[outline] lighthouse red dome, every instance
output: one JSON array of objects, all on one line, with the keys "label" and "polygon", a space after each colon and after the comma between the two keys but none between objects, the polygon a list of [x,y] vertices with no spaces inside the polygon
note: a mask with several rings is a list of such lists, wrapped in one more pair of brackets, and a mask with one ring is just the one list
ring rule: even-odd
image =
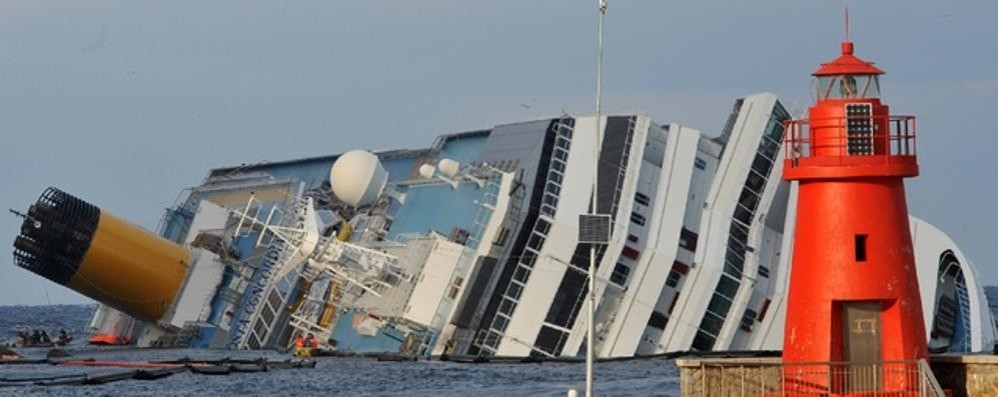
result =
[{"label": "lighthouse red dome", "polygon": [[837,58],[827,63],[823,63],[813,74],[815,76],[841,75],[880,75],[885,72],[874,66],[874,63],[865,61],[853,55],[854,47],[851,41],[846,41],[841,44],[842,54]]}]

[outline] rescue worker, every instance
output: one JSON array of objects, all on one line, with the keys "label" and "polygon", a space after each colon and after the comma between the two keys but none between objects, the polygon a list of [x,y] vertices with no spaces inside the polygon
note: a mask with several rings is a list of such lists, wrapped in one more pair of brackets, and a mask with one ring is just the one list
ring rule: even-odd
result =
[{"label": "rescue worker", "polygon": [[305,341],[301,334],[298,334],[294,341],[295,351],[294,355],[300,358],[311,357],[310,350],[305,347]]},{"label": "rescue worker", "polygon": [[309,333],[307,337],[304,342],[305,344],[308,348],[313,348],[313,349],[318,347],[318,342],[317,338],[315,338],[313,334]]},{"label": "rescue worker", "polygon": [[67,345],[72,341],[72,337],[68,335],[68,333],[64,330],[66,329],[60,329],[59,336],[56,343],[59,345]]}]

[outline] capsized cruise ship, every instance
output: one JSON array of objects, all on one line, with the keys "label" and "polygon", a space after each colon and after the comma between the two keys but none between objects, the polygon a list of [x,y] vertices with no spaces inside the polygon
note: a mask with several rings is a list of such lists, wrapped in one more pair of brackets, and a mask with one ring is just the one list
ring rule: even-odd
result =
[{"label": "capsized cruise ship", "polygon": [[[738,98],[720,134],[707,134],[680,124],[660,124],[641,114],[605,115],[598,132],[595,116],[567,115],[439,136],[428,148],[370,152],[359,150],[326,156],[212,169],[199,186],[184,190],[175,205],[165,213],[156,237],[69,193],[51,187],[29,210],[14,248],[16,264],[102,302],[91,322],[94,343],[246,349],[287,348],[298,334],[315,334],[327,348],[355,352],[399,352],[412,355],[575,356],[585,353],[587,274],[590,244],[580,240],[580,218],[595,200],[597,212],[609,216],[609,242],[597,249],[595,349],[599,357],[621,357],[693,350],[780,350],[783,339],[785,299],[795,220],[795,185],[782,181],[784,125],[791,115],[774,94],[764,93]],[[910,220],[930,350],[939,353],[989,350],[996,337],[995,325],[974,265],[944,232],[912,216]]]}]

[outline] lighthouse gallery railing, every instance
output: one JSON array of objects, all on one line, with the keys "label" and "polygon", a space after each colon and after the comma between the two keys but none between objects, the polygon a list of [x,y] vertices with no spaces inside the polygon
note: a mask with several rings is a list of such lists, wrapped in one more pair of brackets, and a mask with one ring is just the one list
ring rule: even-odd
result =
[{"label": "lighthouse gallery railing", "polygon": [[[917,154],[916,147],[916,125],[914,116],[901,115],[875,116],[848,116],[818,119],[797,119],[786,122],[785,155],[789,167],[808,166],[846,166],[859,163],[888,165],[912,161]],[[867,122],[872,128],[869,134],[859,136],[848,134],[850,123]],[[867,153],[850,153],[857,139],[868,140],[874,149]],[[819,138],[812,135],[812,127],[819,126],[839,131],[840,133],[825,134]]]}]

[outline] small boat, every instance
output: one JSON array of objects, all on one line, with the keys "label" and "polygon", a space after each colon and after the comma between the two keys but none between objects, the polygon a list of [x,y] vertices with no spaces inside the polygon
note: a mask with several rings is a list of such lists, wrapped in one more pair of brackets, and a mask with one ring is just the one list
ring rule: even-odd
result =
[{"label": "small boat", "polygon": [[252,364],[231,364],[232,372],[245,372],[249,373],[258,372],[264,372],[268,371],[268,366],[264,363],[256,363]]},{"label": "small boat", "polygon": [[21,355],[15,352],[4,347],[0,347],[0,361],[12,361],[21,359]]},{"label": "small boat", "polygon": [[187,366],[192,373],[204,375],[227,375],[231,373],[232,369],[230,365],[204,365],[200,366]]},{"label": "small boat", "polygon": [[184,367],[174,367],[172,368],[150,369],[140,369],[135,372],[134,379],[139,380],[156,380],[171,376],[177,373],[188,370]]}]

